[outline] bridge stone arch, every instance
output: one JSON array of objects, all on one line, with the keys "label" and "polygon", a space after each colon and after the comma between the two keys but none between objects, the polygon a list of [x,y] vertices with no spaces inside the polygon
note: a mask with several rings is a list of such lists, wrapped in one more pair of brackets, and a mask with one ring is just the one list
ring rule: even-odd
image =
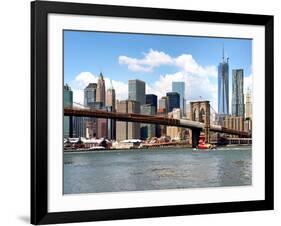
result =
[{"label": "bridge stone arch", "polygon": [[[205,123],[204,131],[206,140],[206,142],[210,142],[210,102],[208,101],[193,101],[191,102],[190,103],[190,119],[194,121],[198,121],[204,123]],[[198,136],[198,131],[192,131],[192,142],[194,147],[194,142],[197,143],[199,138],[200,133],[200,131]],[[198,112],[198,116],[196,115]]]},{"label": "bridge stone arch", "polygon": [[196,107],[193,112],[193,115],[194,121],[198,121],[199,117],[199,111]]},{"label": "bridge stone arch", "polygon": [[205,115],[206,117],[205,111],[203,107],[201,107],[199,115],[199,122],[203,122],[204,124],[205,120]]}]

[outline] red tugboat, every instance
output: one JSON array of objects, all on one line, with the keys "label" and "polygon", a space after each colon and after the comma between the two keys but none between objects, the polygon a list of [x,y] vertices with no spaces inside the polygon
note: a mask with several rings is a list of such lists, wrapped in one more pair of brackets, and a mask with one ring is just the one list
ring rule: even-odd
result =
[{"label": "red tugboat", "polygon": [[200,133],[199,142],[197,148],[198,149],[208,149],[208,150],[216,148],[214,145],[207,143],[205,143],[205,135],[201,134]]}]

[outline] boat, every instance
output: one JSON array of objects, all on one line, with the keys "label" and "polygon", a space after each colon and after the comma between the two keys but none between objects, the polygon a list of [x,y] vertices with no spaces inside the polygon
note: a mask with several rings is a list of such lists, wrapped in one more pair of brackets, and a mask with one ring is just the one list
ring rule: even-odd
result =
[{"label": "boat", "polygon": [[216,146],[209,143],[206,143],[205,140],[205,135],[200,135],[199,138],[199,142],[196,148],[199,149],[207,150],[211,150],[216,148]]}]

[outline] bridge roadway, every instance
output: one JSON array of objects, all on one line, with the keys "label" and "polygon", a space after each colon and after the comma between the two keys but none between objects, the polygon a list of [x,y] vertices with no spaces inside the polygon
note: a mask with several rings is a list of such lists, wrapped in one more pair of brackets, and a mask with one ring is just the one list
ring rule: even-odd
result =
[{"label": "bridge roadway", "polygon": [[[192,129],[198,129],[203,130],[205,127],[205,123],[190,120],[182,119],[174,119],[166,117],[163,117],[155,115],[146,115],[131,113],[112,112],[108,112],[100,110],[73,108],[64,108],[64,115],[67,116],[86,117],[107,118],[114,119],[120,121],[137,122],[141,123],[156,124],[181,127]],[[224,133],[246,137],[251,137],[251,134],[247,132],[229,129],[218,125],[210,125],[210,131]]]}]

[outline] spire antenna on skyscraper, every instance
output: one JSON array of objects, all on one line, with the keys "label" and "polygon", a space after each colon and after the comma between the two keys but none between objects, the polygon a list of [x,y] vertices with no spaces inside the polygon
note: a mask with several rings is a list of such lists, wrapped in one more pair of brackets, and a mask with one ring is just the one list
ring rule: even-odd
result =
[{"label": "spire antenna on skyscraper", "polygon": [[222,55],[223,63],[224,61],[224,43],[223,44]]},{"label": "spire antenna on skyscraper", "polygon": [[228,56],[225,62],[225,54],[224,47],[224,43],[222,43],[222,62],[219,63],[218,70],[218,113],[224,115],[228,115],[229,113],[229,73]]}]

